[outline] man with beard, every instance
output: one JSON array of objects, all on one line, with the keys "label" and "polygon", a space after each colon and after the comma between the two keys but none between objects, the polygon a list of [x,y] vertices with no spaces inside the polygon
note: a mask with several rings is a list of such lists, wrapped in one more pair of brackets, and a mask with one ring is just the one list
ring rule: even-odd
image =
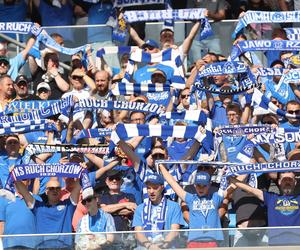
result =
[{"label": "man with beard", "polygon": [[[275,227],[300,226],[300,211],[299,207],[300,201],[300,195],[294,195],[294,192],[297,181],[296,181],[294,172],[283,172],[278,174],[278,183],[281,193],[280,195],[274,193],[266,192],[256,188],[254,188],[234,178],[231,178],[231,182],[241,189],[245,191],[253,194],[262,201],[267,208],[268,222],[268,227]],[[269,231],[269,245],[299,245],[299,231],[295,231],[298,229],[286,229],[274,230],[274,229]]]}]

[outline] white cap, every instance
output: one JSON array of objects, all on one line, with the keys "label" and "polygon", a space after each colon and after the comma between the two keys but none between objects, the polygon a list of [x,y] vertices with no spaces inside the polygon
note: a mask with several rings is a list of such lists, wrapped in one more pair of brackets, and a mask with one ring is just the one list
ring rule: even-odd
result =
[{"label": "white cap", "polygon": [[50,91],[51,91],[50,85],[49,84],[45,82],[42,82],[38,84],[37,87],[37,91],[42,88],[44,88]]},{"label": "white cap", "polygon": [[0,42],[0,50],[7,50],[7,43],[4,43]]}]

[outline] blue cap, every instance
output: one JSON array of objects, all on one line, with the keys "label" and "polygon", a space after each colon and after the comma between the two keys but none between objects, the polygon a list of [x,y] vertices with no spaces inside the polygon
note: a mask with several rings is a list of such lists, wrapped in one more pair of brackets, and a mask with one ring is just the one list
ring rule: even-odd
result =
[{"label": "blue cap", "polygon": [[159,46],[157,42],[151,39],[148,40],[142,45],[142,49],[147,48],[145,47],[150,46],[154,48],[159,48]]},{"label": "blue cap", "polygon": [[164,184],[164,180],[161,175],[155,174],[151,174],[153,175],[150,175],[147,177],[145,182],[146,184],[149,183],[160,185],[163,185]]},{"label": "blue cap", "polygon": [[211,179],[210,175],[207,172],[201,171],[196,174],[195,183],[197,185],[201,185],[206,186],[210,184],[210,179]]}]

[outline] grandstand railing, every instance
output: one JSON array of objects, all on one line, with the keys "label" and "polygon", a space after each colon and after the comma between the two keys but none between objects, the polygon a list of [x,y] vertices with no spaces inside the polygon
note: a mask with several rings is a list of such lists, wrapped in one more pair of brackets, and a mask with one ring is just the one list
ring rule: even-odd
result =
[{"label": "grandstand railing", "polygon": [[[262,227],[258,228],[246,228],[242,229],[234,228],[212,229],[206,229],[172,230],[172,232],[177,232],[178,234],[170,244],[168,248],[177,249],[185,249],[189,241],[188,238],[192,233],[195,240],[201,242],[205,236],[212,232],[223,234],[224,240],[217,241],[219,246],[228,248],[237,247],[257,247],[257,249],[263,249],[262,247],[281,245],[280,246],[286,246],[281,249],[291,249],[289,248],[285,248],[290,245],[292,249],[299,249],[300,245],[300,227]],[[50,248],[57,244],[62,248],[67,247],[66,242],[72,242],[72,245],[69,245],[70,249],[94,249],[90,246],[85,248],[82,246],[92,244],[105,244],[106,233],[96,233],[74,233],[52,234],[40,234],[32,235],[28,234],[24,235],[3,235],[1,244],[4,246],[17,240],[17,242],[30,242],[35,245],[34,249],[45,248]],[[144,249],[135,247],[139,246],[135,236],[135,232],[131,231],[126,231],[124,232],[115,232],[109,233],[114,235],[114,240],[108,249]],[[169,234],[170,230],[166,230],[162,231],[151,231],[152,234],[156,236],[155,241],[158,244],[163,243],[163,235]],[[76,247],[76,242],[81,242],[81,248]],[[140,232],[149,234],[150,231],[140,231]],[[233,245],[237,242],[237,238],[240,238],[237,245]],[[204,241],[214,241],[208,238]],[[95,249],[101,249],[99,247]]]}]

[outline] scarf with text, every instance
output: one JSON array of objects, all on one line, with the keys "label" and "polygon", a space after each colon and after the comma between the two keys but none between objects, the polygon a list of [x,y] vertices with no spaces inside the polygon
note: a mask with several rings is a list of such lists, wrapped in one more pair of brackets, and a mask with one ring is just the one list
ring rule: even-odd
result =
[{"label": "scarf with text", "polygon": [[220,127],[217,133],[218,136],[226,135],[227,136],[240,136],[253,134],[255,135],[265,133],[269,133],[273,131],[274,130],[271,126],[261,125],[254,125],[250,126],[244,125],[226,125],[228,126],[224,126]]},{"label": "scarf with text", "polygon": [[163,111],[160,106],[154,103],[131,102],[123,101],[119,101],[97,100],[93,99],[89,98],[91,99],[81,99],[76,103],[74,107],[74,111],[76,112],[87,109],[90,110],[96,109],[117,110],[126,110],[135,111],[148,112],[158,114],[162,113]]},{"label": "scarf with text", "polygon": [[3,33],[13,33],[26,34],[30,34],[30,33],[36,36],[38,36],[40,33],[42,29],[38,27],[32,22],[0,22],[0,32]]},{"label": "scarf with text", "polygon": [[227,169],[225,175],[227,177],[235,175],[239,175],[253,173],[260,173],[281,172],[293,172],[299,170],[300,170],[300,163],[299,159],[294,161],[274,162],[266,163],[262,163],[248,164],[232,166],[227,166]]},{"label": "scarf with text", "polygon": [[40,110],[35,110],[29,113],[25,113],[15,116],[11,116],[3,115],[5,116],[0,116],[0,123],[11,123],[27,121],[42,120],[46,118],[57,114],[61,114],[60,118],[64,120],[68,119],[69,114],[70,110],[73,105],[73,96],[69,96],[66,98],[58,101],[45,108],[39,109]]},{"label": "scarf with text", "polygon": [[231,55],[230,56],[231,60],[233,60],[237,58],[242,54],[246,52],[253,51],[300,51],[300,41],[294,40],[244,40],[246,41],[241,41],[232,47]]},{"label": "scarf with text", "polygon": [[60,100],[44,100],[24,101],[16,100],[9,103],[5,106],[4,114],[6,115],[16,113],[26,113],[31,112],[35,110],[38,110],[47,108],[53,104],[58,102]]},{"label": "scarf with text", "polygon": [[217,75],[232,74],[248,73],[250,69],[246,66],[244,62],[240,61],[225,61],[227,62],[223,62],[208,64],[206,64],[204,70],[200,72],[199,72],[198,76],[201,78],[209,76]]},{"label": "scarf with text", "polygon": [[90,182],[87,169],[84,168],[80,165],[76,163],[69,163],[65,164],[55,163],[48,163],[44,164],[23,164],[14,166],[14,167],[10,173],[5,186],[6,190],[12,190],[13,184],[16,181],[27,179],[31,179],[45,177],[60,177],[75,178],[79,178],[80,180],[83,191],[83,196],[88,196],[93,194],[93,190]]},{"label": "scarf with text", "polygon": [[202,8],[196,9],[175,9],[157,10],[153,10],[125,11],[124,15],[126,22],[130,23],[134,22],[149,21],[159,21],[172,20],[176,21],[181,20],[201,20],[202,25],[199,39],[202,40],[212,35],[213,33],[210,25],[207,18],[206,19],[205,13],[206,9]]},{"label": "scarf with text", "polygon": [[258,11],[247,11],[244,16],[240,19],[232,35],[232,39],[235,39],[236,35],[249,24],[254,23],[290,23],[299,22],[300,18],[300,11],[282,11],[278,12]]}]

